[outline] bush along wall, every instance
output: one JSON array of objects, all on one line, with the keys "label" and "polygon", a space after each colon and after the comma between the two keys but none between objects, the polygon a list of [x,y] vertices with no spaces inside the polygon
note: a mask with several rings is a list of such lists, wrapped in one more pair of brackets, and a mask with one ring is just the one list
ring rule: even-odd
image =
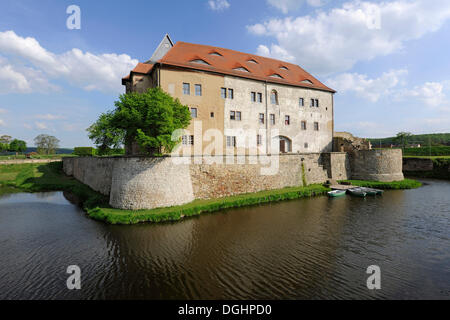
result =
[{"label": "bush along wall", "polygon": [[74,150],[74,154],[80,156],[95,156],[96,154],[96,149],[92,147],[75,147]]}]

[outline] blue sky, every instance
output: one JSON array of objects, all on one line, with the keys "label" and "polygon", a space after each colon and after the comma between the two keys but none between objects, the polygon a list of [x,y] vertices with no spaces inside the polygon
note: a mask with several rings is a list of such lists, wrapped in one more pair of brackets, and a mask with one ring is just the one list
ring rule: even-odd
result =
[{"label": "blue sky", "polygon": [[[415,133],[450,132],[450,8],[450,0],[340,1],[324,0],[269,0],[123,1],[83,1],[17,0],[0,2],[0,134],[7,134],[26,141],[32,147],[34,137],[41,133],[53,134],[60,139],[62,147],[86,146],[91,145],[85,130],[103,112],[113,108],[113,103],[123,91],[120,80],[137,62],[147,60],[165,33],[169,33],[173,40],[212,45],[268,56],[296,63],[339,92],[335,95],[335,130],[348,131],[363,137],[381,137],[393,135],[401,130]],[[68,30],[66,8],[73,3],[81,8],[81,30]]]}]

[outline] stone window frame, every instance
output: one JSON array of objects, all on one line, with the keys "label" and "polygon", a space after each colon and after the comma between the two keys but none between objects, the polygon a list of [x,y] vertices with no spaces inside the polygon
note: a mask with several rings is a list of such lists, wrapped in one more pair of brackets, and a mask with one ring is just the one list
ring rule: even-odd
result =
[{"label": "stone window frame", "polygon": [[300,107],[304,107],[304,99],[305,98],[301,97],[299,99],[299,105]]},{"label": "stone window frame", "polygon": [[183,83],[183,94],[186,95],[190,95],[190,83]]},{"label": "stone window frame", "polygon": [[314,122],[314,131],[319,131],[319,122]]},{"label": "stone window frame", "polygon": [[301,130],[307,130],[307,121],[303,120],[301,122]]},{"label": "stone window frame", "polygon": [[226,146],[229,147],[236,147],[236,136],[226,136]]},{"label": "stone window frame", "polygon": [[276,117],[275,114],[270,114],[269,117],[270,123],[271,125],[275,125],[276,121]]},{"label": "stone window frame", "polygon": [[190,110],[191,114],[191,118],[197,118],[198,116],[198,109],[195,107],[191,107]]},{"label": "stone window frame", "polygon": [[265,122],[265,114],[263,113],[259,113],[259,124],[264,124]]},{"label": "stone window frame", "polygon": [[290,116],[289,115],[285,115],[285,125],[290,125]]},{"label": "stone window frame", "polygon": [[200,84],[195,84],[195,96],[202,96],[202,85]]}]

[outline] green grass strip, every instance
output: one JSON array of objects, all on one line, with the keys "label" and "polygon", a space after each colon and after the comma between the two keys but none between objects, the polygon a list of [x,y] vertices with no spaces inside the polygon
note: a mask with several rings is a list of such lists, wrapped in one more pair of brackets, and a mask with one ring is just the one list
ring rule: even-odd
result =
[{"label": "green grass strip", "polygon": [[384,189],[388,190],[390,189],[394,190],[407,189],[412,189],[421,187],[423,185],[420,182],[412,179],[405,179],[400,181],[386,182],[373,181],[353,180],[343,180],[338,182],[349,182],[353,185],[358,186],[372,188]]}]

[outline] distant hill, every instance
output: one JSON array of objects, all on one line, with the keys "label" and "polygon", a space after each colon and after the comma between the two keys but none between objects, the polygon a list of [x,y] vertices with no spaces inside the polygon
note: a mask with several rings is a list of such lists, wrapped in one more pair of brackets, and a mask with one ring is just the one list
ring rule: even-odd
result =
[{"label": "distant hill", "polygon": [[[438,133],[434,134],[429,134],[413,135],[408,139],[408,143],[413,144],[420,144],[426,146],[430,144],[435,146],[438,145],[445,145],[450,146],[450,133]],[[385,138],[367,138],[372,144],[375,147],[379,146],[381,141],[382,147],[388,147],[392,144],[396,145],[395,137],[389,137]]]}]

